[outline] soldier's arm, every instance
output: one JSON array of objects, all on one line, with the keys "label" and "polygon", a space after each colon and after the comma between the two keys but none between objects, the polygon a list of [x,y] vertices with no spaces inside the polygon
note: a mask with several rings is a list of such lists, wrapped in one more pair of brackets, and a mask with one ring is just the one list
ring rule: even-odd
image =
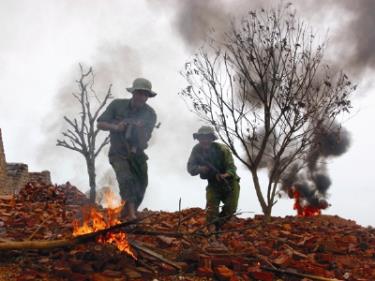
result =
[{"label": "soldier's arm", "polygon": [[120,132],[125,130],[126,124],[124,122],[116,123],[112,123],[101,121],[102,122],[97,122],[97,128],[106,131],[113,131]]},{"label": "soldier's arm", "polygon": [[187,169],[188,173],[194,176],[198,174],[199,174],[199,163],[196,156],[197,152],[195,148],[196,147],[194,147],[189,157],[187,165]]},{"label": "soldier's arm", "polygon": [[101,130],[108,131],[123,131],[127,125],[123,122],[114,122],[115,120],[115,100],[108,105],[108,106],[105,111],[101,114],[97,120],[97,128]]}]

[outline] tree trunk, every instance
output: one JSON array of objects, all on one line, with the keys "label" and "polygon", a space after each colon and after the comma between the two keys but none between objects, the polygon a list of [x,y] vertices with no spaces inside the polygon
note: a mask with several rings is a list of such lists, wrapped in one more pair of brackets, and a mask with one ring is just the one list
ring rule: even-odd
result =
[{"label": "tree trunk", "polygon": [[96,182],[95,163],[95,159],[86,159],[87,161],[87,168],[89,177],[90,195],[90,202],[91,204],[95,204],[96,196]]},{"label": "tree trunk", "polygon": [[263,207],[263,212],[266,218],[267,219],[271,217],[272,210],[273,206],[274,205],[271,204],[267,205],[264,209]]},{"label": "tree trunk", "polygon": [[259,179],[257,174],[257,170],[256,169],[252,169],[251,172],[254,185],[259,203],[260,203],[263,213],[266,217],[270,217],[272,208],[272,204],[268,206],[264,199],[261,189],[260,182],[259,184]]}]

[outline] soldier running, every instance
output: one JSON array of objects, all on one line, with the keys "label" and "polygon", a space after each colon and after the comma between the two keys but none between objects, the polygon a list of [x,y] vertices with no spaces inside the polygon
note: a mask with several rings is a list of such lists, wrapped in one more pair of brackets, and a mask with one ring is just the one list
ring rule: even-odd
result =
[{"label": "soldier running", "polygon": [[115,172],[119,186],[121,198],[125,201],[125,206],[122,215],[132,219],[136,219],[136,211],[143,200],[146,188],[148,184],[148,177],[147,156],[144,152],[156,123],[156,114],[152,107],[146,104],[148,98],[157,96],[152,90],[152,86],[150,81],[142,78],[138,78],[134,80],[132,87],[126,89],[132,94],[132,99],[116,99],[111,102],[101,116],[98,118],[97,127],[102,130],[110,131],[110,141],[109,160]]},{"label": "soldier running", "polygon": [[[231,152],[227,146],[223,144],[215,142],[217,138],[213,127],[207,126],[202,126],[197,133],[193,133],[193,138],[198,140],[199,143],[194,146],[188,161],[187,168],[188,172],[193,176],[198,175],[203,179],[207,179],[208,183],[206,190],[206,206],[207,212],[206,219],[208,224],[208,231],[212,233],[216,231],[227,220],[236,212],[240,190],[239,181]],[[224,204],[219,214],[219,207],[221,201]]]}]

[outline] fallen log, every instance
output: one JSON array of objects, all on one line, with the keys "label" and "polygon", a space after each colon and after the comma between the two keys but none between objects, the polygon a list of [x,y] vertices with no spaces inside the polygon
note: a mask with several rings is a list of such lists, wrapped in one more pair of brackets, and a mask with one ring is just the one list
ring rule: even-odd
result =
[{"label": "fallen log", "polygon": [[0,240],[0,251],[15,250],[27,250],[34,249],[38,250],[38,249],[42,250],[55,248],[60,247],[68,247],[87,242],[92,241],[97,237],[120,228],[124,228],[135,224],[139,222],[145,218],[137,219],[118,224],[105,229],[90,233],[81,235],[67,239],[55,240],[34,240],[18,241],[6,240],[4,239]]},{"label": "fallen log", "polygon": [[35,240],[21,241],[3,240],[0,244],[0,251],[17,250],[27,250],[36,249],[40,250],[71,246],[75,245],[79,243],[78,239],[62,239],[60,240],[50,240],[52,241],[44,240]]},{"label": "fallen log", "polygon": [[301,273],[289,270],[279,269],[274,267],[272,268],[264,266],[260,266],[262,270],[274,272],[287,275],[292,275],[298,277],[308,278],[313,280],[324,281],[343,281],[338,279],[332,278],[334,279],[330,278],[308,274]]},{"label": "fallen log", "polygon": [[163,231],[155,231],[145,230],[137,228],[136,228],[132,230],[128,233],[140,235],[155,236],[165,236],[178,238],[182,238],[185,236],[192,236],[192,234],[190,233],[175,232]]}]

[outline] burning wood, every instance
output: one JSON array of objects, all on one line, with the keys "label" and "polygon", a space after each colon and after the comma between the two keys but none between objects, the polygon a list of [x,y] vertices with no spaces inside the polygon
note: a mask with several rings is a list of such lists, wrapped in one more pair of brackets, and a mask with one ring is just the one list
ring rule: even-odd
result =
[{"label": "burning wood", "polygon": [[[121,211],[125,204],[125,202],[121,202],[120,206],[105,209],[104,212],[99,211],[98,209],[92,206],[87,210],[83,210],[84,214],[83,218],[84,217],[82,225],[79,224],[79,221],[75,220],[73,222],[73,236],[79,236],[84,234],[91,233],[106,229],[113,226],[120,224],[121,222],[119,218]],[[121,252],[124,252],[136,259],[136,255],[131,249],[130,245],[129,245],[126,233],[123,231],[115,232],[108,232],[103,235],[97,237],[97,242],[102,243],[107,243],[115,245]],[[107,201],[110,201],[113,196],[109,193]],[[113,201],[108,204],[112,206]]]}]

